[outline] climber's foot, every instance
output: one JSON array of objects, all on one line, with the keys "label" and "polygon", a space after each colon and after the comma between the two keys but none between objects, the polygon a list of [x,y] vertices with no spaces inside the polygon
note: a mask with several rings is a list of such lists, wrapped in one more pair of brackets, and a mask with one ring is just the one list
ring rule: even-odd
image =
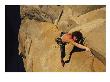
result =
[{"label": "climber's foot", "polygon": [[69,63],[70,60],[66,60],[65,63]]},{"label": "climber's foot", "polygon": [[65,64],[64,60],[61,60],[61,61],[63,68]]}]

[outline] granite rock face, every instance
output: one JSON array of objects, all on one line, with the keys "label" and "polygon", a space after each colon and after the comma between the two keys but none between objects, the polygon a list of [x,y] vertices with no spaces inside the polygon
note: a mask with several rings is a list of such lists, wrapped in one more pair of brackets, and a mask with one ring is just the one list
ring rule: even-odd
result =
[{"label": "granite rock face", "polygon": [[[39,6],[21,6],[21,16],[22,20],[21,25],[19,31],[19,54],[22,55],[22,56],[24,63],[25,68],[27,72],[34,71],[32,72],[43,71],[51,71],[55,72],[55,71],[59,72],[70,71],[74,72],[78,72],[83,71],[81,72],[100,71],[106,71],[106,65],[105,60],[106,58],[105,53],[106,55],[105,48],[105,6],[101,5],[97,6],[96,5],[94,6],[90,5],[90,6],[64,6],[60,5],[56,6],[45,6],[41,5]],[[94,56],[90,56],[92,53],[84,51],[82,52],[78,52],[72,53],[71,59],[69,63],[66,63],[64,67],[62,67],[60,57],[60,49],[56,42],[55,43],[55,38],[59,36],[61,31],[69,32],[76,31],[74,30],[79,30],[83,33],[84,37],[86,37],[85,41],[85,45],[93,49],[93,50],[95,54]]]},{"label": "granite rock face", "polygon": [[[67,32],[74,27],[78,26],[78,25],[83,23],[83,24],[88,21],[90,21],[94,19],[100,18],[101,16],[101,18],[105,17],[105,10],[104,8],[103,10],[104,5],[72,5],[74,6],[70,5],[69,6],[67,5],[41,5],[37,6],[33,5],[34,6],[30,5],[32,6],[27,5],[27,6],[25,5],[24,7],[22,4],[21,8],[21,12],[20,10],[21,16],[22,19],[27,18],[29,18],[31,20],[33,19],[37,21],[44,22],[49,22],[55,24],[53,25],[57,25],[59,30]],[[94,12],[92,13],[91,12],[92,10]],[[89,15],[85,16],[88,13]],[[90,15],[93,14],[91,15],[93,16],[88,16]],[[89,14],[90,11],[91,14]],[[100,9],[101,7],[102,9]],[[95,10],[97,11],[94,11]]]}]

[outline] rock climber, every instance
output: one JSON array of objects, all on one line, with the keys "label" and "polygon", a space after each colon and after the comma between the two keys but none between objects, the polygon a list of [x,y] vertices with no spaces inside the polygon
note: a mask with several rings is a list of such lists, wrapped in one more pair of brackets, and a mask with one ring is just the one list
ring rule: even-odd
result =
[{"label": "rock climber", "polygon": [[61,57],[61,61],[63,68],[65,64],[65,63],[70,60],[70,54],[75,47],[76,47],[85,51],[89,51],[91,50],[87,47],[83,45],[84,39],[82,33],[79,31],[74,31],[76,32],[69,33],[61,32],[61,33],[60,37],[56,38],[55,41],[56,41],[58,45],[60,45]]}]

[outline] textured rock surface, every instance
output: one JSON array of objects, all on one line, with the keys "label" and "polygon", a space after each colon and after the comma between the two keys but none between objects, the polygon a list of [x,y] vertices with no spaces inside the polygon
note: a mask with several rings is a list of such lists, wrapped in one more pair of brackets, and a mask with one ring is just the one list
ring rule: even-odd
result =
[{"label": "textured rock surface", "polygon": [[[43,22],[41,21],[45,22],[43,21],[54,23],[52,24],[58,25],[58,29],[62,31],[66,31],[66,32],[73,28],[74,27],[78,26],[78,25],[94,19],[96,19],[100,17],[101,17],[101,18],[105,16],[105,9],[99,10],[97,10],[101,8],[105,6],[103,5],[72,5],[74,6],[70,5],[69,6],[67,5],[60,5],[56,6],[51,5],[47,6],[49,5],[42,6],[44,5],[37,6],[33,5],[34,6],[29,6],[29,5],[27,6],[21,6],[21,12],[20,10],[21,16],[22,19],[26,18],[33,19],[37,21],[39,21]],[[93,16],[88,16],[90,15],[89,13],[90,12],[92,15]],[[88,13],[89,15],[85,16],[86,15],[83,15]],[[89,11],[93,11],[93,13],[92,13]],[[95,10],[97,11],[94,11]],[[97,13],[94,13],[95,12]]]},{"label": "textured rock surface", "polygon": [[[104,6],[49,6],[21,6],[21,17],[23,18],[19,32],[19,52],[22,56],[23,54],[23,59],[26,71],[57,71],[61,72],[66,71],[73,71],[77,72],[82,71],[90,72],[91,71],[106,71],[106,64],[102,62],[105,62],[106,61],[99,57],[99,55],[102,55],[105,59],[105,8],[100,8]],[[62,67],[60,60],[60,50],[58,45],[56,44],[55,39],[59,35],[62,30],[71,32],[76,30],[80,30],[84,35],[86,38],[86,45],[98,52],[98,55],[94,56],[90,56],[91,53],[89,52],[84,51],[82,52],[77,52],[73,53],[71,58],[70,62],[65,64],[65,67]],[[31,19],[29,18],[27,14],[32,13],[32,8],[35,16],[31,17]],[[44,16],[41,16],[42,13],[46,13],[46,15]],[[63,10],[62,16],[60,18],[61,12]],[[101,12],[102,12],[99,17],[98,14]],[[47,13],[45,12],[48,8],[48,12]],[[87,20],[83,21],[84,17]],[[48,16],[46,19],[45,17],[47,14]],[[56,24],[55,25],[55,20],[58,23]],[[66,24],[63,26],[61,25]],[[25,13],[24,15],[22,14]]]}]

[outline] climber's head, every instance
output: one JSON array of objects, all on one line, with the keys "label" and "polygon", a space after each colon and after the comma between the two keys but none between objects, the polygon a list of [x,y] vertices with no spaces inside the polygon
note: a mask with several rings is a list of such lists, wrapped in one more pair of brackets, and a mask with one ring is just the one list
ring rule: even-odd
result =
[{"label": "climber's head", "polygon": [[72,32],[72,37],[75,42],[79,42],[83,37],[82,33],[79,31],[74,31],[76,32]]}]

